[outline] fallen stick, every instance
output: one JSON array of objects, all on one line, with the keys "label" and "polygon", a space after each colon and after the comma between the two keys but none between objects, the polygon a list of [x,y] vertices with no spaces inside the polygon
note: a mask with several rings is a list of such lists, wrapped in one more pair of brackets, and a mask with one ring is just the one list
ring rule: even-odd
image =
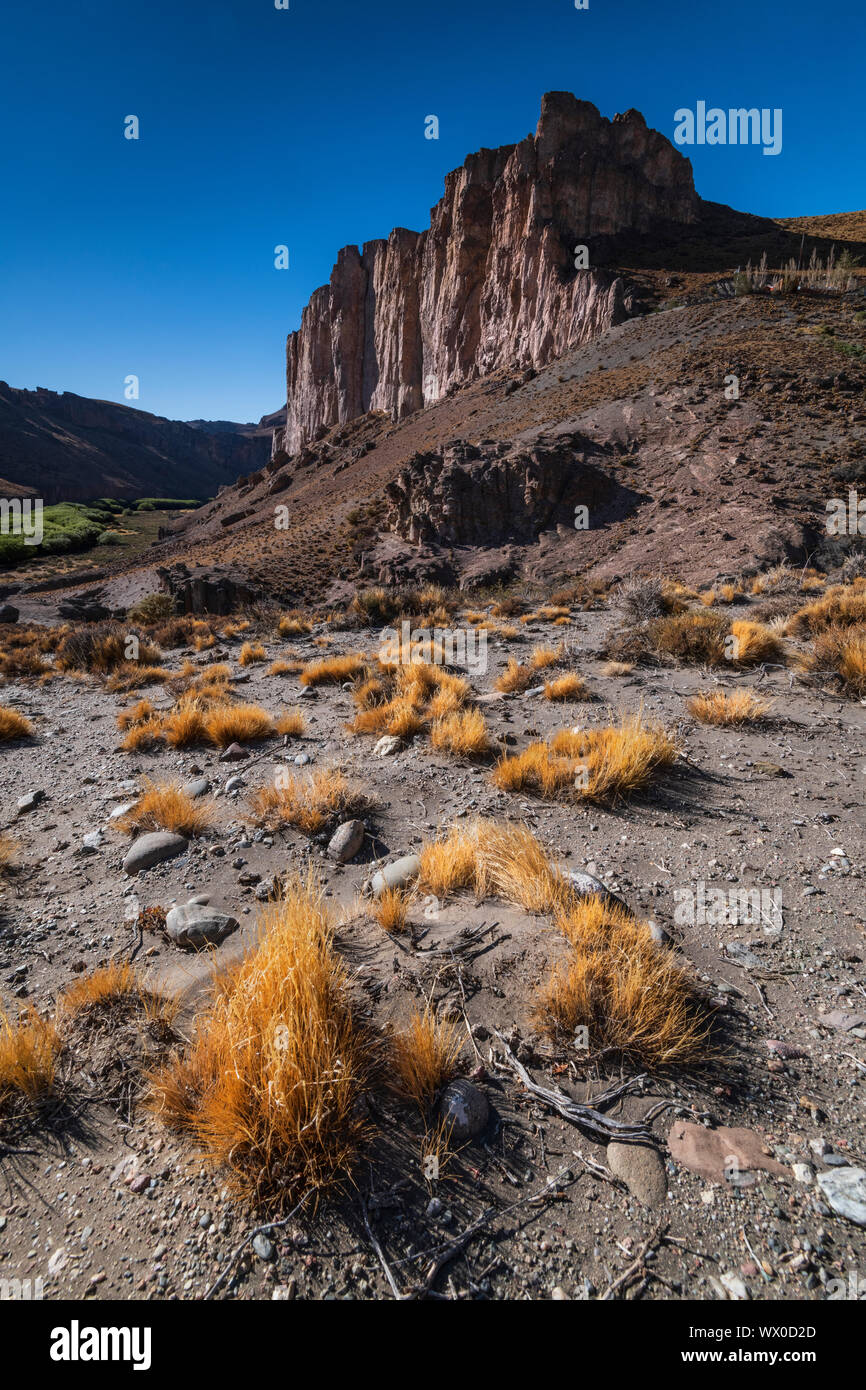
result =
[{"label": "fallen stick", "polygon": [[203,1296],[203,1301],[209,1300],[223,1284],[228,1277],[235,1263],[250,1241],[254,1239],[256,1235],[285,1227],[297,1214],[303,1206],[309,1194],[305,1194],[300,1201],[287,1217],[278,1221],[264,1223],[250,1230],[240,1244],[230,1256],[223,1271],[215,1282],[209,1288]]},{"label": "fallen stick", "polygon": [[558,1112],[563,1117],[595,1138],[606,1143],[612,1141],[652,1144],[656,1141],[645,1122],[633,1124],[613,1119],[601,1113],[595,1106],[610,1104],[646,1079],[642,1075],[613,1086],[594,1098],[590,1106],[572,1100],[562,1092],[537,1085],[514,1055],[499,1031],[493,1030],[505,1053],[506,1059],[530,1093]]}]

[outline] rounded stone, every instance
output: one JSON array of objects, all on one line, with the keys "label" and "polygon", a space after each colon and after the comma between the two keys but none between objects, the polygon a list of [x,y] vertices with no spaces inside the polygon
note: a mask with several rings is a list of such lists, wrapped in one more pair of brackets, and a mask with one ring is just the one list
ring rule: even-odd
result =
[{"label": "rounded stone", "polygon": [[645,1206],[652,1208],[658,1207],[665,1203],[667,1196],[667,1183],[664,1166],[658,1151],[652,1146],[644,1144],[632,1144],[613,1141],[607,1145],[607,1161],[611,1172],[625,1182],[632,1195]]},{"label": "rounded stone", "polygon": [[208,945],[217,945],[239,928],[239,922],[229,915],[218,911],[205,904],[190,902],[171,909],[166,915],[165,934],[178,946],[190,949],[200,949]]},{"label": "rounded stone", "polygon": [[183,853],[188,847],[188,842],[185,837],[166,831],[144,833],[134,841],[123,862],[123,867],[126,873],[132,875]]},{"label": "rounded stone", "polygon": [[365,830],[364,822],[358,819],[353,819],[340,824],[329,842],[327,854],[339,863],[346,863],[353,859],[360,850],[364,842]]},{"label": "rounded stone", "polygon": [[439,1108],[440,1116],[449,1129],[449,1136],[457,1142],[467,1142],[479,1136],[486,1127],[489,1116],[489,1103],[483,1091],[463,1078],[458,1078],[446,1087],[441,1098]]},{"label": "rounded stone", "polygon": [[386,889],[404,887],[415,879],[420,871],[420,859],[418,855],[405,855],[375,873],[371,881],[372,892],[374,897],[379,897]]}]

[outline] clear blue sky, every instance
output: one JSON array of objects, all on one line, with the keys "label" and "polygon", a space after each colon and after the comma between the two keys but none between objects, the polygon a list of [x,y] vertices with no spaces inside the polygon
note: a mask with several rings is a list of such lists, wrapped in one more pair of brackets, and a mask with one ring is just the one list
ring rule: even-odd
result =
[{"label": "clear blue sky", "polygon": [[[864,0],[780,1],[591,0],[588,11],[576,11],[572,0],[295,0],[285,12],[268,0],[141,0],[134,4],[103,0],[19,2],[7,8],[2,33],[0,177],[0,377],[18,386],[44,386],[122,402],[124,377],[140,376],[140,408],[177,418],[255,419],[284,401],[284,344],[312,290],[326,281],[339,247],[387,235],[394,224],[423,229],[446,174],[476,148],[511,142],[534,130],[543,91],[567,88],[608,115],[634,107],[671,138],[677,107],[707,105],[782,108],[784,140],[777,158],[750,147],[690,148],[700,195],[757,213],[782,216],[864,207]],[[123,139],[124,116],[140,117],[140,141]],[[275,270],[273,247],[290,248],[290,270]],[[424,139],[424,116],[440,119],[440,140]]]}]

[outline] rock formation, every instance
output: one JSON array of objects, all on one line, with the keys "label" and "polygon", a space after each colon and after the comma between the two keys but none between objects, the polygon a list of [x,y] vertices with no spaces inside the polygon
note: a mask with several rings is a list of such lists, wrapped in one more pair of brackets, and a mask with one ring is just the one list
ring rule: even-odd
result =
[{"label": "rock formation", "polygon": [[429,230],[421,233],[396,228],[387,239],[342,249],[328,285],[315,291],[287,345],[287,426],[274,432],[274,457],[293,454],[324,428],[379,409],[398,419],[438,399],[452,387],[501,366],[538,366],[594,337],[627,315],[629,308],[625,283],[604,268],[575,269],[575,246],[587,245],[590,267],[597,266],[602,240],[624,232],[644,233],[661,224],[695,222],[699,207],[689,162],[634,109],[608,122],[593,105],[562,92],[545,95],[536,132],[517,144],[471,154],[461,168],[446,176],[444,196],[432,210]]}]

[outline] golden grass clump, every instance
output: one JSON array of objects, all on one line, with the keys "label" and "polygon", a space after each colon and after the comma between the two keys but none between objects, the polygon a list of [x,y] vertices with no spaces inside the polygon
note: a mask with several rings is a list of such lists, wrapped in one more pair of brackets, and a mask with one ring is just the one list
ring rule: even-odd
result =
[{"label": "golden grass clump", "polygon": [[298,708],[281,712],[276,721],[275,727],[278,735],[293,737],[300,737],[304,734],[306,726],[303,714]]},{"label": "golden grass clump", "polygon": [[377,898],[372,901],[370,910],[383,929],[390,934],[402,934],[406,929],[410,897],[400,889],[391,887],[385,889]]},{"label": "golden grass clump", "polygon": [[116,720],[118,730],[124,732],[153,718],[155,711],[150,699],[142,698],[134,705],[119,713]]},{"label": "golden grass clump", "polygon": [[14,872],[19,863],[19,843],[6,832],[0,832],[0,880],[6,875]]},{"label": "golden grass clump", "polygon": [[130,962],[113,961],[76,980],[59,995],[57,1003],[57,1014],[59,1022],[84,1011],[100,1010],[106,1012],[113,1008],[122,1009],[130,1005],[139,1006],[148,1018],[170,1025],[179,1010],[179,1002],[147,989]]},{"label": "golden grass clump", "polygon": [[190,837],[201,835],[212,826],[214,818],[212,805],[204,800],[191,798],[178,782],[156,784],[145,777],[143,794],[131,810],[118,820],[118,828],[130,835],[152,830],[164,830]]},{"label": "golden grass clump", "polygon": [[507,659],[506,670],[495,680],[495,689],[502,693],[519,693],[529,688],[536,677],[536,670],[530,665],[521,665],[513,656]]},{"label": "golden grass clump", "polygon": [[610,678],[622,678],[632,673],[634,669],[634,663],[612,660],[605,663],[601,671],[602,676]]},{"label": "golden grass clump", "polygon": [[360,1103],[377,1060],[376,1049],[353,1013],[345,969],[333,946],[332,927],[317,888],[297,881],[288,885],[285,896],[262,910],[258,943],[241,962],[217,977],[214,1002],[199,1018],[194,1040],[187,1051],[150,1077],[150,1104],[166,1122],[182,1130],[199,1144],[212,1165],[228,1172],[230,1183],[240,1196],[270,1209],[284,1208],[308,1192],[318,1195],[349,1180],[363,1148],[366,1130]]},{"label": "golden grass clump", "polygon": [[307,635],[312,629],[313,623],[305,618],[293,615],[284,615],[279,619],[278,630],[280,635],[284,637]]},{"label": "golden grass clump", "polygon": [[279,774],[273,783],[254,792],[251,798],[252,816],[257,823],[276,829],[290,825],[311,837],[338,820],[361,814],[370,808],[371,801],[357,784],[349,781],[340,769],[317,769],[308,777]]},{"label": "golden grass clump", "polygon": [[530,831],[519,825],[502,825],[480,818],[467,825],[453,826],[448,834],[424,845],[420,852],[419,886],[444,899],[462,890],[472,890],[479,901],[490,896],[497,896],[528,911],[539,913],[549,912],[570,900],[571,890],[566,879],[552,866],[546,853]]},{"label": "golden grass clump", "polygon": [[270,665],[267,674],[269,676],[280,676],[299,673],[303,668],[304,662],[279,658]]},{"label": "golden grass clump", "polygon": [[31,1007],[14,1023],[0,1007],[0,1126],[5,1114],[15,1103],[23,1101],[31,1105],[44,1099],[53,1089],[60,1043],[56,1028],[52,1022],[43,1018]]},{"label": "golden grass clump", "polygon": [[534,671],[546,669],[556,664],[562,659],[563,651],[562,643],[556,648],[536,646],[531,653],[530,664]]},{"label": "golden grass clump", "polygon": [[0,742],[10,741],[33,736],[34,732],[33,726],[27,718],[11,708],[0,705]]},{"label": "golden grass clump", "polygon": [[546,681],[544,687],[544,696],[548,701],[559,702],[581,701],[589,698],[590,693],[583,678],[575,672],[570,672],[550,681]]},{"label": "golden grass clump", "polygon": [[535,999],[537,1025],[556,1038],[573,1037],[578,1028],[587,1028],[590,1052],[611,1051],[650,1071],[701,1067],[707,1062],[712,1050],[710,1011],[697,994],[691,978],[669,950],[654,943],[646,926],[620,908],[597,897],[581,898],[555,916],[570,945],[567,957],[556,965]]},{"label": "golden grass clump", "polygon": [[368,669],[368,661],[361,652],[327,658],[306,664],[300,674],[301,685],[312,686],[331,684],[340,684],[357,678]]},{"label": "golden grass clump", "polygon": [[389,1057],[395,1089],[403,1096],[414,1101],[422,1110],[427,1110],[438,1092],[453,1076],[457,1059],[461,1050],[461,1038],[457,1027],[451,1020],[438,1020],[428,1004],[423,1013],[415,1011],[406,1029],[393,1035]]},{"label": "golden grass clump", "polygon": [[751,690],[742,689],[729,692],[718,690],[698,693],[685,703],[689,713],[700,722],[711,725],[737,726],[762,720],[770,710],[772,702],[755,695]]},{"label": "golden grass clump", "polygon": [[733,664],[739,666],[748,666],[768,662],[784,662],[786,657],[785,647],[779,637],[763,624],[744,620],[732,622],[731,634],[735,641]]},{"label": "golden grass clump", "polygon": [[789,635],[800,636],[813,635],[831,627],[866,626],[866,580],[860,579],[849,585],[835,585],[825,591],[821,598],[803,608],[793,615],[786,629]]},{"label": "golden grass clump", "polygon": [[430,733],[432,747],[437,751],[443,751],[458,756],[474,758],[486,756],[492,749],[492,743],[483,714],[477,708],[449,713],[434,721]]},{"label": "golden grass clump", "polygon": [[810,662],[813,669],[830,670],[840,681],[846,693],[855,698],[863,698],[866,694],[866,629],[834,626],[817,633]]},{"label": "golden grass clump", "polygon": [[687,612],[670,615],[653,620],[649,626],[649,638],[656,650],[688,664],[719,665],[725,660],[728,625],[723,616],[710,612]]},{"label": "golden grass clump", "polygon": [[234,742],[242,743],[264,739],[274,734],[274,725],[270,715],[261,706],[250,704],[218,705],[205,714],[205,727],[207,739],[218,748],[225,748]]},{"label": "golden grass clump", "polygon": [[106,689],[111,692],[124,694],[154,684],[164,684],[172,678],[172,672],[166,668],[157,665],[143,664],[136,662],[125,662],[115,667],[106,682]]},{"label": "golden grass clump", "polygon": [[266,649],[259,643],[244,642],[241,648],[238,658],[239,664],[244,667],[252,664],[267,661],[267,656]]},{"label": "golden grass clump", "polygon": [[559,733],[548,743],[534,743],[521,753],[504,755],[493,770],[492,782],[503,791],[527,790],[545,796],[565,795],[568,799],[613,802],[643,789],[663,770],[675,762],[680,749],[673,737],[659,725],[646,726],[640,714],[624,718],[619,726]]}]

